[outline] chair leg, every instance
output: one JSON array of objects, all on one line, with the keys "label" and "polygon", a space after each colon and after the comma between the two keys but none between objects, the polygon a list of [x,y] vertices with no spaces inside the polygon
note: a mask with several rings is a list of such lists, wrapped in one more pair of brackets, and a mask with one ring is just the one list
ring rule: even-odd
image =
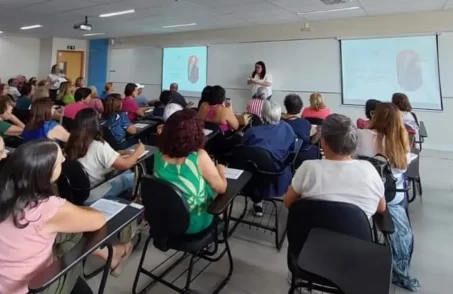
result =
[{"label": "chair leg", "polygon": [[230,224],[232,219],[235,223],[232,227],[228,232],[228,237],[232,237],[231,236],[234,232],[240,223],[244,218],[247,213],[248,203],[248,197],[243,196],[244,200],[244,208],[241,214],[238,218],[234,218],[231,216],[233,208],[234,200],[231,203],[229,210],[229,215],[228,219]]},{"label": "chair leg", "polygon": [[183,291],[185,291],[182,293],[190,293],[192,292],[190,288],[191,281],[192,277],[192,273],[194,264],[194,260],[196,256],[194,253],[191,258],[189,264],[187,275],[186,283],[185,287]]},{"label": "chair leg", "polygon": [[420,197],[422,196],[423,192],[422,186],[421,179],[419,176],[416,181],[417,181],[418,187],[418,189]]},{"label": "chair leg", "polygon": [[103,294],[105,289],[106,283],[108,278],[113,257],[113,249],[112,245],[108,244],[106,246],[108,250],[108,257],[104,268],[103,273],[99,287],[98,294]]},{"label": "chair leg", "polygon": [[279,235],[279,215],[278,208],[277,204],[275,200],[273,200],[269,201],[273,204],[276,212],[275,215],[275,237],[276,247],[278,251],[280,251],[285,240],[286,234],[286,227],[284,230],[281,237]]},{"label": "chair leg", "polygon": [[231,278],[233,271],[234,266],[231,251],[229,244],[228,239],[225,239],[225,249],[227,253],[229,265],[229,269],[227,277],[225,278],[213,292],[213,294],[217,294],[221,292],[221,291],[229,281]]},{"label": "chair leg", "polygon": [[136,275],[134,280],[132,293],[135,294],[137,294],[137,287],[139,278],[142,271],[143,265],[146,255],[149,244],[152,239],[152,238],[150,235],[145,242],[141,258],[138,266]]}]

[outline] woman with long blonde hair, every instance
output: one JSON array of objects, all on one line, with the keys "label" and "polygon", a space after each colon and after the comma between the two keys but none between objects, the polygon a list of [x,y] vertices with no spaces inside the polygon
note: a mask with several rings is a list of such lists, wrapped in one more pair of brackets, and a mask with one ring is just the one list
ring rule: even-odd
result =
[{"label": "woman with long blonde hair", "polygon": [[[394,104],[390,103],[381,103],[376,108],[376,110],[368,126],[368,129],[358,130],[358,142],[357,155],[369,157],[373,157],[378,154],[385,156],[389,161],[393,176],[396,180],[395,187],[398,190],[404,189],[406,184],[405,173],[410,162],[414,157],[410,152],[408,133],[403,123],[402,114]],[[418,291],[420,287],[419,281],[415,278],[409,275],[409,269],[413,250],[414,238],[406,210],[407,205],[406,192],[395,192],[394,190],[385,192],[394,195],[392,199],[387,199],[387,206],[394,222],[395,231],[390,237],[393,259],[393,283],[401,287],[414,291]]]},{"label": "woman with long blonde hair", "polygon": [[331,110],[327,107],[323,97],[321,93],[313,92],[310,96],[309,100],[310,104],[310,106],[304,109],[302,113],[302,117],[308,119],[312,118],[316,119],[320,119],[324,120],[325,118],[331,114]]}]

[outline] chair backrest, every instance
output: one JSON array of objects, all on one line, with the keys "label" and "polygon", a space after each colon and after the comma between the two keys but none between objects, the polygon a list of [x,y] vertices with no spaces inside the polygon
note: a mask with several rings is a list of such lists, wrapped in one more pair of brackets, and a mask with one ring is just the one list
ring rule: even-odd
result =
[{"label": "chair backrest", "polygon": [[266,150],[260,147],[249,146],[245,145],[238,145],[233,148],[230,162],[230,166],[236,168],[246,170],[252,173],[259,172],[263,172],[276,173],[282,170],[275,168],[275,161],[270,153]]},{"label": "chair backrest", "polygon": [[415,121],[416,121],[417,125],[420,126],[420,125],[417,115],[413,112],[411,112],[412,116],[413,116]]},{"label": "chair backrest", "polygon": [[288,253],[298,256],[306,240],[310,231],[314,228],[322,228],[357,238],[367,241],[372,241],[372,234],[370,224],[367,216],[358,206],[347,203],[316,200],[309,200],[303,199],[296,202],[289,210],[287,226],[288,245]]},{"label": "chair backrest", "polygon": [[[145,210],[145,217],[150,227],[150,232],[153,238],[165,241],[157,243],[164,245],[166,239],[183,235],[189,227],[190,221],[189,206],[181,191],[177,187],[170,183],[162,180],[150,175],[144,175],[141,180],[141,191],[142,199]],[[158,248],[164,251],[165,248]]]},{"label": "chair backrest", "polygon": [[62,171],[60,176],[57,182],[58,189],[60,194],[59,196],[66,199],[72,203],[76,205],[83,205],[88,198],[90,194],[90,183],[89,178],[85,170],[81,164],[76,160],[66,160],[62,165]]},{"label": "chair backrest", "polygon": [[30,115],[30,110],[28,109],[18,109],[14,107],[12,111],[13,115],[15,115],[19,120],[25,124],[29,121]]},{"label": "chair backrest", "polygon": [[309,117],[304,118],[307,119],[311,124],[318,125],[322,125],[322,124],[324,120],[324,119]]},{"label": "chair backrest", "polygon": [[109,128],[107,126],[103,125],[102,126],[102,136],[105,141],[114,149],[117,150],[116,146],[118,145],[116,142],[116,141],[113,134]]},{"label": "chair backrest", "polygon": [[250,121],[250,125],[251,127],[256,126],[264,124],[263,123],[262,119],[257,115],[253,113],[249,113],[247,114],[251,115]]},{"label": "chair backrest", "polygon": [[66,130],[70,132],[71,131],[73,127],[74,121],[73,119],[67,117],[63,117],[62,120],[62,125]]}]

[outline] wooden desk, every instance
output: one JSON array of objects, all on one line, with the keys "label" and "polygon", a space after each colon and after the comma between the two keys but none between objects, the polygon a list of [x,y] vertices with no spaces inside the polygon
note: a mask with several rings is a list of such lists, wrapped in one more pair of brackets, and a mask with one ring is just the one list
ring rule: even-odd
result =
[{"label": "wooden desk", "polygon": [[227,187],[227,191],[223,194],[217,196],[208,208],[208,212],[215,215],[219,215],[225,212],[228,207],[233,200],[241,191],[250,180],[252,176],[251,172],[244,171],[239,178],[235,180],[231,179],[227,179],[228,184]]},{"label": "wooden desk", "polygon": [[300,269],[327,279],[336,285],[346,294],[388,294],[391,281],[392,258],[390,250],[384,246],[377,244],[323,229],[317,228],[311,231],[303,247],[298,259],[298,265]]},{"label": "wooden desk", "polygon": [[[46,268],[40,270],[37,276],[36,275],[29,284],[30,293],[37,293],[42,291],[62,277],[76,265],[81,262],[90,255],[97,249],[105,245],[105,246],[110,247],[109,254],[113,254],[111,248],[114,237],[125,227],[137,218],[144,211],[144,207],[138,208],[129,205],[119,213],[106,223],[104,227],[97,231],[85,234],[80,242],[71,250],[61,258],[56,260]],[[99,288],[99,294],[103,293],[110,269],[111,256],[109,256],[110,262],[108,260],[105,266],[102,279]]]},{"label": "wooden desk", "polygon": [[135,136],[139,136],[139,135],[144,133],[147,131],[152,127],[158,123],[157,121],[147,120],[141,120],[134,123],[137,129],[137,134],[136,132]]}]

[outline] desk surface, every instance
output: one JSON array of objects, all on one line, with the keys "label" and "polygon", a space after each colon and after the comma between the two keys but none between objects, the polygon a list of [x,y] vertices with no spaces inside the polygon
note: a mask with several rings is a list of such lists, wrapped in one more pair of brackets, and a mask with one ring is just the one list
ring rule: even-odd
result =
[{"label": "desk surface", "polygon": [[239,178],[235,180],[233,179],[227,179],[228,184],[227,187],[227,191],[223,194],[217,196],[208,208],[208,212],[215,215],[219,215],[223,213],[228,206],[238,193],[240,193],[244,186],[248,183],[252,176],[251,172],[244,171]]},{"label": "desk surface", "polygon": [[335,284],[344,292],[348,294],[389,294],[390,280],[392,258],[389,248],[369,241],[364,241],[359,239],[323,229],[313,229],[309,235],[298,258],[298,264],[301,269],[325,278]]},{"label": "desk surface", "polygon": [[116,234],[139,216],[143,212],[143,208],[139,209],[129,205],[110,220],[107,223],[104,227],[97,231],[88,233],[85,233],[81,241],[70,251],[61,258],[56,260],[46,268],[40,271],[29,284],[29,288],[32,293],[41,292],[39,291],[58,279],[102,245],[108,243],[112,237],[116,236]]}]

